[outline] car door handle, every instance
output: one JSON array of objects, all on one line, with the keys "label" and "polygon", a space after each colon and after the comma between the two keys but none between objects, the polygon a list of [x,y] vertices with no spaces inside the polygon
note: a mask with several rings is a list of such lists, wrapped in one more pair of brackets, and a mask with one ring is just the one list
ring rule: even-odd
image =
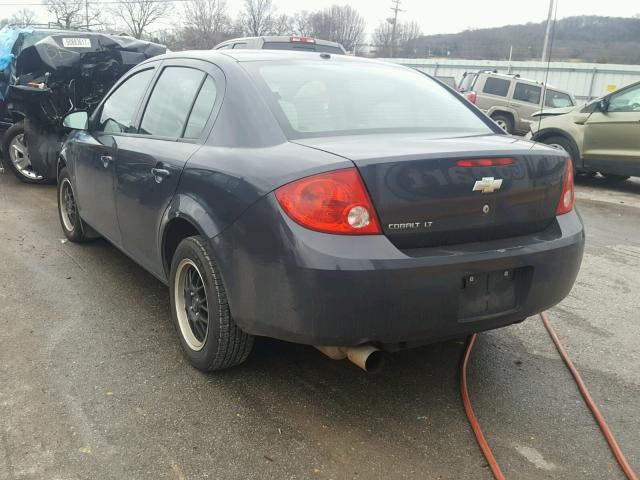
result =
[{"label": "car door handle", "polygon": [[104,168],[108,168],[109,165],[113,160],[112,156],[104,155],[99,157],[102,163]]},{"label": "car door handle", "polygon": [[151,171],[154,177],[156,182],[158,183],[162,182],[163,179],[170,176],[170,171],[166,169],[160,168],[152,168]]}]

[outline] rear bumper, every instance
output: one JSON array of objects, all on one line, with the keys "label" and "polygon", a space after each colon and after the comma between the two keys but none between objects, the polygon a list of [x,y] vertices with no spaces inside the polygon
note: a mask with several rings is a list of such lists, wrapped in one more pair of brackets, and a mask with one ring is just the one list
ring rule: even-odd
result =
[{"label": "rear bumper", "polygon": [[[248,333],[314,345],[354,345],[369,341],[384,343],[423,343],[503,326],[521,321],[560,302],[570,292],[579,270],[584,249],[584,234],[582,222],[576,211],[556,218],[549,228],[534,235],[453,246],[400,251],[384,236],[355,237],[328,235],[303,229],[279,211],[271,194],[256,204],[237,223],[212,240],[226,288],[232,313],[239,326]],[[527,272],[519,287],[516,305],[504,311],[482,316],[461,318],[459,305],[463,278],[470,275],[514,269]]]}]

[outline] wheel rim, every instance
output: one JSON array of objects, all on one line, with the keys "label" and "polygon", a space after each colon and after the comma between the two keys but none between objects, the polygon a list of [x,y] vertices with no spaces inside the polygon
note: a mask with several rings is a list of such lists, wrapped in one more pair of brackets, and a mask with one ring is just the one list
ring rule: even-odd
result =
[{"label": "wheel rim", "polygon": [[59,196],[59,206],[62,222],[65,229],[70,232],[74,230],[77,224],[78,212],[72,187],[69,179],[65,178],[60,185]]},{"label": "wheel rim", "polygon": [[15,136],[11,141],[9,145],[9,154],[10,160],[15,169],[20,175],[33,180],[40,180],[44,177],[34,172],[34,171],[31,163],[23,133]]},{"label": "wheel rim", "polygon": [[508,127],[507,122],[501,119],[497,119],[499,120],[495,120],[496,124],[505,131],[508,132]]},{"label": "wheel rim", "polygon": [[183,339],[192,350],[197,351],[202,349],[207,339],[209,322],[207,296],[202,276],[193,261],[189,259],[183,259],[178,265],[175,277],[174,292],[175,307],[179,326]]}]

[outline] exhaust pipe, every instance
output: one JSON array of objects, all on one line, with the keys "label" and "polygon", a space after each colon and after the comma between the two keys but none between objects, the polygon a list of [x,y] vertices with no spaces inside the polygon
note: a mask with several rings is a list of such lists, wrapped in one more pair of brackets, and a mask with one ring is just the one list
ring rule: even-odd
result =
[{"label": "exhaust pipe", "polygon": [[380,371],[384,364],[384,353],[369,343],[352,347],[330,346],[316,346],[317,349],[333,360],[340,360],[347,359],[362,369],[367,372],[374,373]]}]

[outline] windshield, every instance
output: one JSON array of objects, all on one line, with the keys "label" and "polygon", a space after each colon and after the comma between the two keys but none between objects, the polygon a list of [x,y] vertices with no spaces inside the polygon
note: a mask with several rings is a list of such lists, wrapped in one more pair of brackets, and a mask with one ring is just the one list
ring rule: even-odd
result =
[{"label": "windshield", "polygon": [[314,61],[262,62],[246,63],[245,67],[250,71],[287,136],[293,138],[376,133],[419,132],[445,132],[466,135],[493,133],[490,127],[459,98],[436,81],[414,70],[381,63]]}]

